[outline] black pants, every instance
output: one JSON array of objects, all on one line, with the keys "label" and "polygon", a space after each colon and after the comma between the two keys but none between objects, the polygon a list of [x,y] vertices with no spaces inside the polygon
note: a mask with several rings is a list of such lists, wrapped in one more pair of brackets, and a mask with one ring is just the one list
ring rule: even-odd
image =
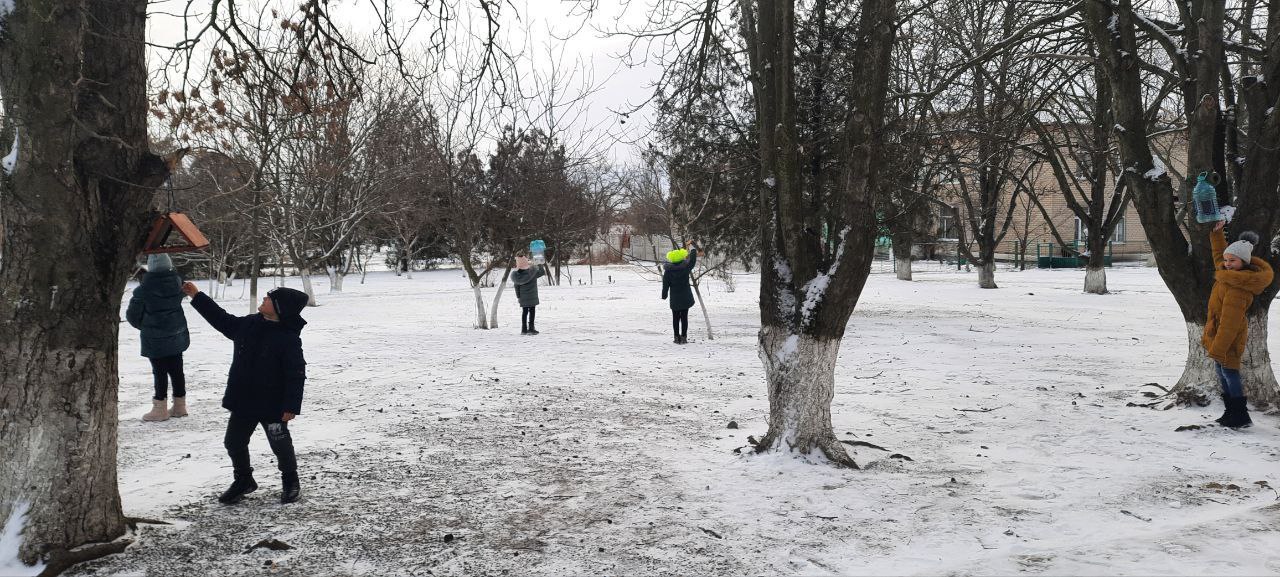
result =
[{"label": "black pants", "polygon": [[186,397],[182,355],[178,354],[170,357],[154,358],[149,359],[152,366],[155,393],[154,400],[166,400],[168,385],[171,379],[173,387],[173,396],[178,397]]},{"label": "black pants", "polygon": [[234,414],[229,417],[224,443],[232,462],[235,476],[239,477],[251,475],[253,470],[250,461],[249,442],[251,437],[259,424],[263,425],[270,446],[277,458],[279,470],[285,478],[297,478],[297,464],[295,452],[287,424],[278,420],[272,421],[260,421],[238,417]]},{"label": "black pants", "polygon": [[688,317],[689,309],[684,309],[680,310],[672,310],[673,320],[673,326],[674,336],[682,338],[687,336],[688,324]]},{"label": "black pants", "polygon": [[522,333],[536,330],[535,328],[536,306],[534,307],[522,307]]}]

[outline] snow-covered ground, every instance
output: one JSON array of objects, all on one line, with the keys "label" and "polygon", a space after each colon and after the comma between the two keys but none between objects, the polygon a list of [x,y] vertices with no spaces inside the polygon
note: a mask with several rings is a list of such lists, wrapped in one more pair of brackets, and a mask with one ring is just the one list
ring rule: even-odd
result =
[{"label": "snow-covered ground", "polygon": [[[704,290],[717,334],[709,341],[695,307],[688,346],[673,345],[659,284],[627,268],[597,269],[594,286],[541,287],[537,337],[520,337],[513,292],[504,293],[501,329],[474,331],[472,294],[457,270],[347,280],[345,294],[329,295],[320,279],[320,307],[305,310],[309,381],[302,415],[291,425],[301,464],[304,499],[295,505],[278,505],[279,479],[262,433],[252,443],[260,490],[238,506],[220,506],[214,499],[231,479],[222,444],[226,413],[218,406],[232,347],[188,308],[194,346],[185,356],[192,416],[152,425],[138,420],[150,403],[150,368],[138,354],[137,332],[121,325],[120,484],[126,515],[163,519],[172,526],[140,526],[137,543],[122,555],[81,567],[75,575],[207,575],[644,574],[1176,574],[1253,575],[1280,571],[1280,437],[1277,417],[1255,414],[1253,429],[1174,431],[1180,424],[1210,424],[1222,408],[1159,410],[1126,406],[1147,382],[1168,386],[1181,373],[1186,327],[1153,268],[1109,270],[1110,296],[1082,295],[1082,270],[998,272],[999,291],[976,289],[976,273],[925,272],[906,284],[885,273],[873,275],[852,320],[840,356],[832,418],[840,438],[884,447],[850,446],[864,470],[840,470],[787,457],[734,454],[765,429],[767,401],[757,352],[757,277],[741,276],[733,294],[714,280]],[[268,538],[289,544],[289,550],[247,549]],[[222,302],[235,313],[248,311],[244,300]]]}]

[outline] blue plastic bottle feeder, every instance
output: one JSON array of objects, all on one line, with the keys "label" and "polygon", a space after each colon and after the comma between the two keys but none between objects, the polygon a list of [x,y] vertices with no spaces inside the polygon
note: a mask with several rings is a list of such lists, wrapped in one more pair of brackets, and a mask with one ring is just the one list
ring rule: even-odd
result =
[{"label": "blue plastic bottle feeder", "polygon": [[533,240],[529,247],[532,260],[537,264],[541,264],[545,263],[545,250],[546,248],[544,240]]},{"label": "blue plastic bottle feeder", "polygon": [[1206,171],[1199,174],[1192,195],[1195,208],[1197,221],[1201,223],[1215,222],[1224,219],[1219,211],[1216,188],[1209,182],[1210,173]]}]

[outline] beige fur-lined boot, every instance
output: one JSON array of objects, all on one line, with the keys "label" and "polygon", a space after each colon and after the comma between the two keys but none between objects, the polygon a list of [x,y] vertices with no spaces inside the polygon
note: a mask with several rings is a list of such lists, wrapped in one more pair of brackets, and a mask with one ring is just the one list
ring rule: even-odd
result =
[{"label": "beige fur-lined boot", "polygon": [[153,399],[153,407],[151,411],[143,415],[142,419],[149,422],[164,421],[168,419],[169,415],[166,400],[162,399]]},{"label": "beige fur-lined boot", "polygon": [[172,401],[173,401],[172,407],[169,411],[169,416],[175,418],[180,417],[184,417],[188,415],[187,407],[185,397],[173,397]]}]

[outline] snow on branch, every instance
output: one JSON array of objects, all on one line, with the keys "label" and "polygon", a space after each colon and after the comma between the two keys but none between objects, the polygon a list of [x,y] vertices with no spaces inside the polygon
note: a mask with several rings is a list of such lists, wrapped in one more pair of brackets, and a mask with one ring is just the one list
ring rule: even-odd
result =
[{"label": "snow on branch", "polygon": [[831,278],[836,275],[847,243],[846,238],[852,227],[846,226],[839,234],[839,243],[832,264],[826,272],[819,274],[808,282],[803,289],[805,299],[801,307],[801,327],[809,326],[813,318],[813,313],[821,303],[830,285]]},{"label": "snow on branch", "polygon": [[[0,167],[4,170],[5,174],[12,174],[18,158],[19,142],[19,132],[15,127],[14,141],[10,152],[0,160]],[[6,0],[0,0],[1,4]]]},{"label": "snow on branch", "polygon": [[1153,155],[1151,159],[1154,166],[1144,174],[1142,178],[1153,181],[1157,181],[1167,174],[1167,168],[1163,162],[1157,157]]}]

